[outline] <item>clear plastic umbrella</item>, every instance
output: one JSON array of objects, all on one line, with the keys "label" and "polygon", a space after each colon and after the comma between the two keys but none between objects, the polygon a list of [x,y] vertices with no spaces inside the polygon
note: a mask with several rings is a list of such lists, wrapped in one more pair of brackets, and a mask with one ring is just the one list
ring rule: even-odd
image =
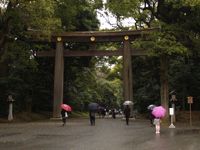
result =
[{"label": "clear plastic umbrella", "polygon": [[148,106],[147,109],[149,110],[153,110],[154,106],[155,107],[157,106],[152,104]]},{"label": "clear plastic umbrella", "polygon": [[122,104],[125,105],[132,105],[135,104],[131,101],[126,101]]}]

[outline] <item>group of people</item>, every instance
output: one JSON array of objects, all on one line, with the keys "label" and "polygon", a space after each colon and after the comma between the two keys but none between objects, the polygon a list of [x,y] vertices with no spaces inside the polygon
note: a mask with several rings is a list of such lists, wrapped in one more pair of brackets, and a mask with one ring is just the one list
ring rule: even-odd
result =
[{"label": "group of people", "polygon": [[[150,122],[152,126],[155,126],[156,134],[160,133],[160,127],[161,119],[157,117],[155,117],[152,113],[152,109],[149,109],[149,114]],[[126,122],[126,125],[129,125],[129,119],[131,115],[131,109],[129,105],[125,105],[124,111],[123,111]],[[65,126],[67,117],[68,117],[68,114],[66,110],[62,109],[61,110],[62,122],[63,122],[62,126]],[[89,111],[89,115],[90,121],[91,126],[94,126],[95,124],[95,115],[96,111]],[[101,109],[100,113],[101,112],[103,116],[104,117],[106,113],[106,110],[105,109]],[[113,116],[113,114],[116,114],[112,112],[112,114],[113,118],[115,118],[115,116]]]},{"label": "group of people", "polygon": [[[160,132],[160,128],[161,118],[157,117],[155,117],[152,113],[152,108],[151,110],[150,108],[149,113],[150,117],[149,115],[151,125],[154,126],[155,126],[156,135],[157,134],[161,133]],[[131,109],[129,105],[125,105],[124,111],[123,111],[126,122],[126,125],[129,125],[129,119],[131,115]],[[89,113],[90,123],[91,125],[95,125],[95,113],[94,111],[90,111]],[[113,115],[114,114],[116,113],[113,113],[113,109],[112,111],[112,117]],[[114,119],[115,117],[115,116],[113,117]]]},{"label": "group of people", "polygon": [[98,112],[99,118],[104,118],[106,116],[107,110],[107,109],[103,107],[99,107]]},{"label": "group of people", "polygon": [[[127,104],[124,109],[124,114],[126,121],[126,125],[129,125],[129,120],[131,112],[131,110],[129,106]],[[89,111],[90,124],[93,126],[94,124],[95,126],[95,113],[97,112],[93,111]],[[113,108],[112,113],[112,117],[115,119],[116,118],[115,113]]]},{"label": "group of people", "polygon": [[121,109],[118,109],[114,108],[110,109],[103,107],[99,107],[99,109],[97,111],[99,118],[103,118],[107,117],[107,118],[111,116],[114,120],[115,119],[117,115],[122,116],[123,113]]}]

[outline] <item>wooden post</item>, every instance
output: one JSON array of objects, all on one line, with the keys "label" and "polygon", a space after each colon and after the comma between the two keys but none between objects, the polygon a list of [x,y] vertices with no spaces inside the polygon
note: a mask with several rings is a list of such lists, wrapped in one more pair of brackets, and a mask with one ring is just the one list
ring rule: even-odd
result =
[{"label": "wooden post", "polygon": [[161,92],[161,105],[165,108],[167,112],[166,117],[167,119],[169,116],[169,114],[168,110],[169,110],[168,104],[169,100],[169,96],[168,93],[169,95],[168,79],[168,61],[166,55],[162,55],[160,58],[160,75],[161,89],[160,94]]},{"label": "wooden post", "polygon": [[191,110],[189,110],[190,114],[190,126],[192,126],[192,109],[191,111],[192,107],[191,106],[193,102],[193,98],[194,97],[190,96],[188,98],[189,109]]},{"label": "wooden post", "polygon": [[129,38],[128,36],[124,36],[124,41],[123,58],[123,87],[124,101],[128,100],[132,101],[133,99],[132,81],[132,73],[131,56],[130,45]]},{"label": "wooden post", "polygon": [[58,36],[58,41],[56,46],[55,59],[55,65],[54,82],[54,95],[53,112],[53,118],[59,118],[60,116],[60,110],[61,112],[60,106],[63,102],[63,90],[64,74],[64,58],[63,53],[64,49],[62,39],[59,37]]},{"label": "wooden post", "polygon": [[190,111],[190,126],[192,126],[192,114],[191,107],[191,103],[189,103]]},{"label": "wooden post", "polygon": [[129,57],[129,61],[130,59],[129,64],[129,94],[130,96],[129,97],[130,101],[133,101],[133,81],[132,68],[132,58],[131,60],[132,56],[130,54]]}]

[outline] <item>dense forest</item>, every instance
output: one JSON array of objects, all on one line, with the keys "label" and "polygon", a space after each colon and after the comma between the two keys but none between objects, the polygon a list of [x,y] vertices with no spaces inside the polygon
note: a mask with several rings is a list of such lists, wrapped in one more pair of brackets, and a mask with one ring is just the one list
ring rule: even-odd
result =
[{"label": "dense forest", "polygon": [[[141,112],[145,112],[148,104],[160,104],[160,63],[159,58],[163,55],[167,55],[168,68],[169,92],[174,91],[181,110],[188,110],[187,97],[193,95],[195,105],[192,106],[194,110],[200,110],[200,64],[200,1],[194,0],[44,0],[0,0],[0,105],[0,116],[7,115],[8,104],[7,99],[8,95],[12,94],[15,101],[14,110],[17,112],[39,112],[46,111],[51,113],[53,108],[54,58],[36,57],[35,53],[38,51],[55,49],[55,43],[51,43],[51,33],[57,32],[78,31],[100,31],[100,22],[97,17],[97,13],[103,10],[105,14],[111,13],[117,21],[115,25],[108,21],[113,27],[113,31],[136,30],[151,28],[159,28],[158,32],[153,33],[148,41],[142,41],[139,39],[132,43],[132,46],[147,49],[150,55],[146,56],[134,56],[132,64],[133,76],[133,86],[135,107]],[[74,110],[81,111],[86,110],[88,102],[94,101],[106,106],[120,108],[123,102],[122,89],[122,57],[74,57],[65,58],[64,87],[64,102],[70,104]],[[76,49],[85,50],[89,46],[82,44],[66,43],[65,46],[69,49]],[[98,45],[99,49],[115,49],[121,45],[110,43]],[[128,27],[123,25],[122,20],[132,17],[135,21],[135,24]],[[108,31],[107,28],[102,30]]]}]

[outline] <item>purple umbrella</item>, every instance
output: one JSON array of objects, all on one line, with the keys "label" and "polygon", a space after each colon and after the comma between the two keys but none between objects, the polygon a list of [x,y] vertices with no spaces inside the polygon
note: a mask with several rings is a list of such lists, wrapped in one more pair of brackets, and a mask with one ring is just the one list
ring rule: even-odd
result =
[{"label": "purple umbrella", "polygon": [[164,117],[166,112],[165,108],[161,106],[156,106],[158,107],[154,107],[152,113],[156,118],[163,118]]}]

